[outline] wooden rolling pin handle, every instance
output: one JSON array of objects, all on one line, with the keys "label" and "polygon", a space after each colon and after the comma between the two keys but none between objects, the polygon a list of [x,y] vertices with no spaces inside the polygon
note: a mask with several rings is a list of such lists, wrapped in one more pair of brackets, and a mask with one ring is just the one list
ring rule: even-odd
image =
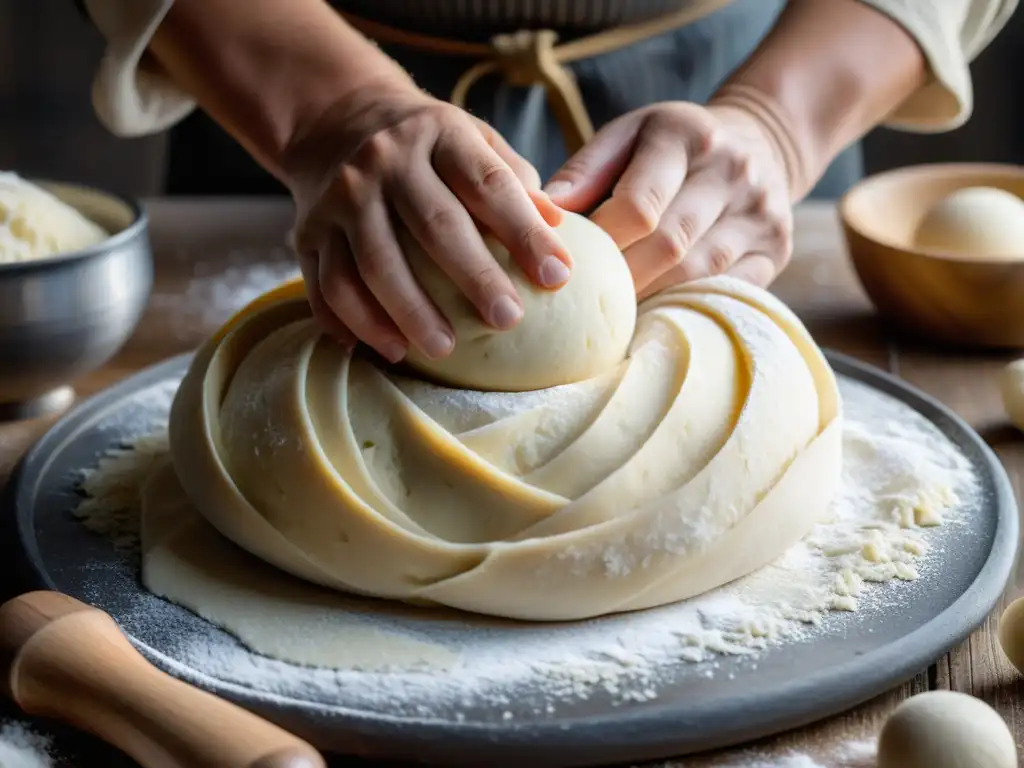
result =
[{"label": "wooden rolling pin handle", "polygon": [[17,597],[0,607],[0,661],[7,693],[27,713],[62,720],[98,736],[121,749],[146,768],[325,768],[324,760],[313,747],[284,730],[235,705],[171,677],[152,666],[134,649],[110,615],[56,592],[34,592]]}]

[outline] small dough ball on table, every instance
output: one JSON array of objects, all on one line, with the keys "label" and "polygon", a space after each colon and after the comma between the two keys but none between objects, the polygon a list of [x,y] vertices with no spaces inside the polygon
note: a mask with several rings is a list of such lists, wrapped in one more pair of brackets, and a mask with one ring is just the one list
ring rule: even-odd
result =
[{"label": "small dough ball on table", "polygon": [[1005,410],[1011,422],[1019,429],[1024,430],[1024,358],[1007,365],[1000,374],[1000,388]]},{"label": "small dough ball on table", "polygon": [[441,383],[476,390],[516,391],[535,390],[585,380],[612,368],[624,358],[633,335],[637,314],[634,283],[623,255],[610,236],[586,217],[567,212],[556,231],[575,262],[569,282],[556,291],[536,287],[513,261],[508,251],[490,236],[484,239],[499,265],[508,272],[522,302],[523,317],[517,326],[504,332],[493,328],[480,318],[478,311],[433,260],[409,237],[402,244],[417,280],[454,329],[456,342],[453,352],[446,358],[431,360],[411,347],[406,361],[414,368]]},{"label": "small dough ball on table", "polygon": [[13,172],[0,172],[0,264],[30,261],[80,250],[106,240],[110,234],[76,210],[45,190],[23,179]]},{"label": "small dough ball on table", "polygon": [[920,223],[915,235],[915,245],[920,248],[985,259],[1024,259],[1024,202],[1018,196],[1001,189],[986,187],[969,187],[957,191],[943,199],[932,208]]},{"label": "small dough ball on table", "polygon": [[998,629],[999,640],[1004,653],[1017,670],[1024,674],[1024,598],[1020,598],[1011,603],[1001,616]]},{"label": "small dough ball on table", "polygon": [[878,768],[1018,768],[1015,741],[1006,724],[997,712],[979,699],[960,693],[948,691],[934,691],[915,696],[903,702],[889,717],[880,735],[878,753]]}]

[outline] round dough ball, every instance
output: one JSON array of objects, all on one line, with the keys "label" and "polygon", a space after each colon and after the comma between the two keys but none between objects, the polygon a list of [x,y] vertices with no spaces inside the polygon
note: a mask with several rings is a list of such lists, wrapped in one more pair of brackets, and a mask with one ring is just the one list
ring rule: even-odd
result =
[{"label": "round dough ball", "polygon": [[946,691],[934,691],[915,696],[902,703],[888,719],[880,735],[878,754],[878,768],[1018,768],[1015,739],[998,713],[979,699],[961,693]]},{"label": "round dough ball", "polygon": [[575,262],[569,281],[556,292],[536,287],[513,261],[508,251],[490,236],[485,239],[498,264],[508,272],[522,302],[524,312],[521,321],[513,328],[502,332],[486,324],[455,284],[415,242],[402,243],[411,267],[420,284],[452,325],[456,340],[454,351],[446,358],[431,360],[411,347],[406,360],[414,368],[443,384],[475,390],[519,391],[540,389],[585,380],[605,371],[623,360],[633,335],[637,314],[634,284],[625,259],[612,238],[598,226],[583,216],[567,212],[556,231]]},{"label": "round dough ball", "polygon": [[998,632],[1000,644],[1006,656],[1018,671],[1024,673],[1024,598],[1016,600],[1005,610],[1000,619]]},{"label": "round dough ball", "polygon": [[1010,420],[1017,428],[1024,430],[1024,358],[1007,365],[1003,370],[1000,377],[1000,388],[1005,410]]},{"label": "round dough ball", "polygon": [[1001,189],[985,187],[969,187],[957,191],[943,199],[931,209],[919,225],[915,237],[915,245],[920,248],[986,259],[1024,259],[1024,202],[1018,196]]}]

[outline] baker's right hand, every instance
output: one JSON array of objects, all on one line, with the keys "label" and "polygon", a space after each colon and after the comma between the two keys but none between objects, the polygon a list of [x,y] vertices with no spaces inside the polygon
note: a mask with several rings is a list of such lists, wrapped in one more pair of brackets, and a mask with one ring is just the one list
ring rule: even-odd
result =
[{"label": "baker's right hand", "polygon": [[301,129],[287,152],[286,177],[297,206],[296,225],[292,234],[314,316],[345,344],[362,340],[390,362],[402,360],[411,343],[430,358],[447,356],[457,341],[448,322],[418,285],[399,245],[398,228],[405,228],[463,292],[487,323],[504,330],[520,321],[523,307],[510,279],[485,246],[480,227],[493,233],[528,277],[539,286],[554,289],[568,281],[571,259],[552,228],[560,222],[561,212],[540,189],[539,174],[492,129],[463,110],[433,98],[404,82],[366,85]]}]

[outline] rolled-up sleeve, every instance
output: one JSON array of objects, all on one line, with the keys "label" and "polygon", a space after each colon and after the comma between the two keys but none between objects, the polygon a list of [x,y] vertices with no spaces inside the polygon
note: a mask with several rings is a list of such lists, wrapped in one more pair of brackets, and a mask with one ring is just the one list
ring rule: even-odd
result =
[{"label": "rolled-up sleeve", "polygon": [[987,46],[1005,26],[1017,7],[1019,0],[859,0],[884,13],[898,23],[916,40],[929,65],[930,77],[926,83],[906,100],[885,122],[890,127],[919,132],[939,132],[953,129],[968,121],[973,109],[973,89],[969,65]]},{"label": "rolled-up sleeve", "polygon": [[81,0],[80,5],[106,40],[106,48],[93,82],[92,97],[94,108],[99,119],[113,134],[126,137],[152,134],[169,128],[189,114],[195,107],[194,101],[167,77],[152,67],[142,66],[144,54],[155,32],[175,0]]},{"label": "rolled-up sleeve", "polygon": [[[889,117],[885,124],[895,128],[923,132],[940,132],[958,127],[969,119],[973,106],[973,92],[969,64],[1004,27],[1018,5],[1018,0],[860,0],[895,20],[915,39],[928,61],[930,79]],[[79,0],[108,44],[93,84],[93,102],[98,117],[113,133],[123,136],[138,136],[166,130],[194,110],[195,102],[157,70],[140,65],[149,42],[174,0]]]}]

